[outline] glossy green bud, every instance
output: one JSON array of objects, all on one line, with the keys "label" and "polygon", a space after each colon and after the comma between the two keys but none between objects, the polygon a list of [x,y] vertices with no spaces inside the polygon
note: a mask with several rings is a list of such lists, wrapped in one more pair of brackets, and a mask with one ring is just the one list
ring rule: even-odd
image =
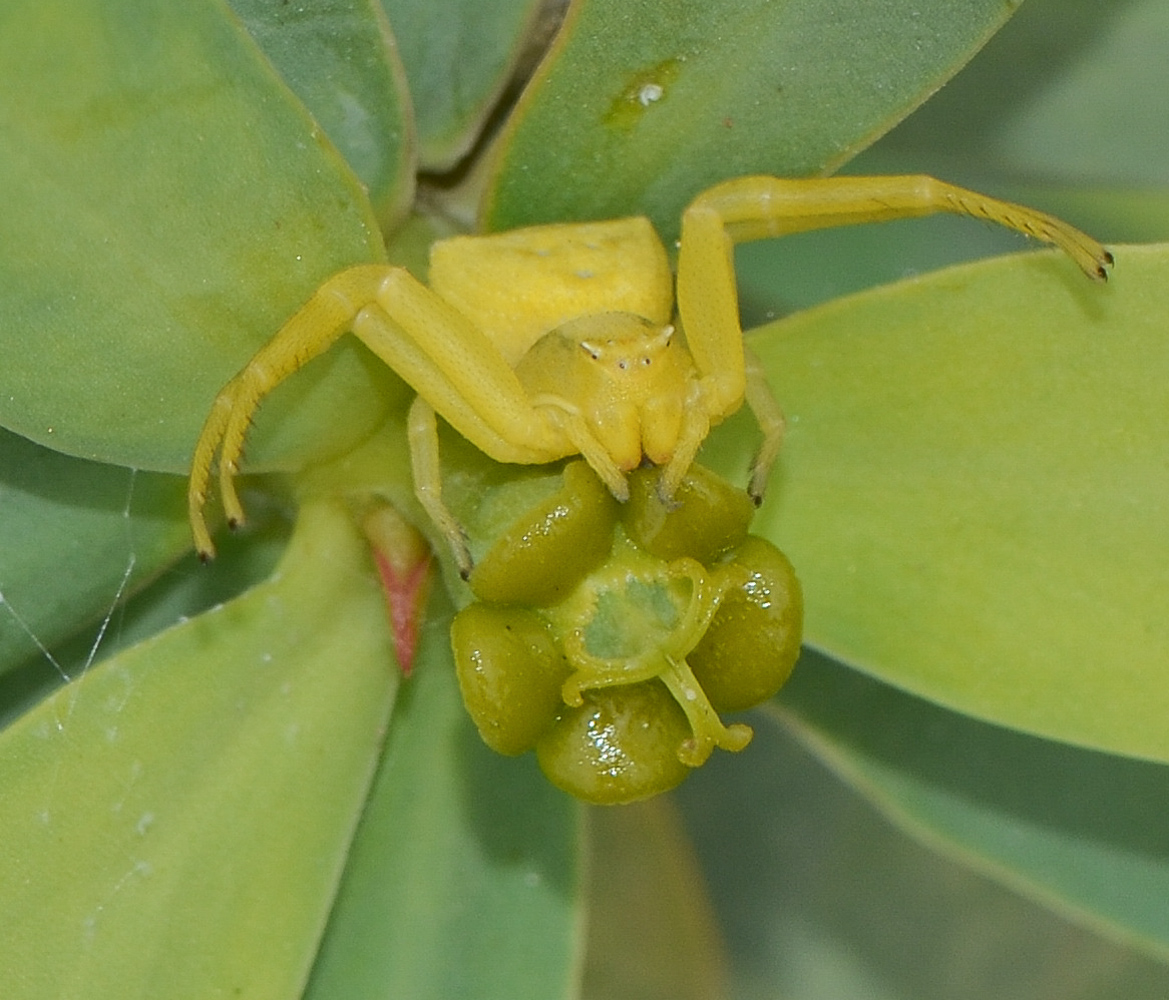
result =
[{"label": "glossy green bud", "polygon": [[513,756],[530,750],[554,722],[562,706],[561,687],[571,670],[554,642],[546,622],[535,612],[522,608],[474,603],[462,610],[451,623],[451,639],[458,679],[465,704],[483,739],[494,751]]},{"label": "glossy green bud", "polygon": [[799,655],[803,615],[802,592],[790,562],[772,543],[752,535],[719,570],[731,574],[736,583],[725,595],[705,635],[686,658],[690,668],[717,712],[744,710],[772,697],[789,677]]},{"label": "glossy green bud", "polygon": [[567,464],[563,472],[564,487],[543,503],[526,512],[503,534],[475,567],[468,582],[479,599],[495,603],[546,606],[562,601],[583,577],[601,563],[610,552],[617,515],[617,502],[584,461]]},{"label": "glossy green bud", "polygon": [[636,684],[595,689],[585,692],[582,706],[564,709],[560,720],[536,745],[540,766],[551,782],[576,797],[595,804],[623,804],[664,792],[680,783],[691,769],[679,760],[679,747],[692,736],[688,718],[663,684],[657,679]]},{"label": "glossy green bud", "polygon": [[630,498],[622,512],[626,533],[634,543],[653,555],[668,561],[687,556],[705,564],[711,562],[723,553],[741,544],[746,537],[755,508],[745,491],[735,487],[712,472],[694,464],[679,485],[669,507],[658,496],[659,469],[638,469],[630,475]]}]

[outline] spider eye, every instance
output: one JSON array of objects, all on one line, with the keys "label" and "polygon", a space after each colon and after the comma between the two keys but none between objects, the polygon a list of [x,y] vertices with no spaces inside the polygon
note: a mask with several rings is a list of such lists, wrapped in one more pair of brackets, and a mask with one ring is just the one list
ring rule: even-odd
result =
[{"label": "spider eye", "polygon": [[673,325],[669,325],[660,328],[650,342],[650,348],[654,354],[667,350],[672,345],[672,339],[675,329]]}]

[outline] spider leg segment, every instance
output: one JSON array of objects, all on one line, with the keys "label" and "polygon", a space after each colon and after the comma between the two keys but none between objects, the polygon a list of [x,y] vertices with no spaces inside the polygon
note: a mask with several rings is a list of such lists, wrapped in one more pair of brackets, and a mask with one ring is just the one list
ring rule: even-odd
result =
[{"label": "spider leg segment", "polygon": [[750,480],[748,484],[748,494],[758,507],[762,502],[770,471],[779,454],[786,429],[786,419],[772,391],[761,363],[753,351],[745,347],[745,396],[747,404],[763,433],[763,440],[753,460]]},{"label": "spider leg segment", "polygon": [[614,461],[610,454],[590,430],[580,409],[567,400],[550,394],[541,394],[532,398],[533,405],[539,408],[549,421],[560,429],[566,438],[571,442],[574,453],[579,453],[618,500],[624,502],[629,498],[629,487],[624,473]]},{"label": "spider leg segment", "polygon": [[796,179],[755,176],[728,181],[708,189],[694,200],[683,214],[677,280],[677,306],[687,343],[703,385],[712,424],[735,412],[745,399],[763,428],[765,438],[752,471],[750,493],[760,500],[768,470],[777,453],[783,434],[783,417],[757,365],[746,358],[739,318],[734,276],[733,244],[823,228],[948,212],[988,220],[1052,244],[1064,251],[1090,278],[1104,280],[1113,258],[1098,242],[1052,216],[922,176],[847,177]]},{"label": "spider leg segment", "polygon": [[696,381],[693,395],[683,412],[681,425],[672,455],[662,470],[658,485],[658,496],[668,507],[672,502],[674,493],[686,475],[711,427],[710,414],[713,408],[707,398],[705,385]]},{"label": "spider leg segment", "polygon": [[373,265],[350,268],[326,282],[272,340],[268,342],[218,394],[195,447],[188,489],[188,511],[197,550],[203,559],[212,557],[214,549],[203,512],[207,500],[215,455],[219,452],[220,486],[224,511],[230,525],[242,523],[244,514],[234,485],[244,441],[252,416],[262,400],[275,386],[330,347],[347,330],[358,310],[373,299],[387,268]]},{"label": "spider leg segment", "polygon": [[[213,556],[214,549],[203,513],[217,452],[223,506],[230,525],[242,524],[243,512],[234,484],[250,419],[268,392],[351,330],[461,434],[496,461],[532,464],[554,461],[576,451],[558,424],[532,405],[515,372],[483,332],[401,268],[382,265],[352,267],[328,280],[276,335],[218,395],[196,445],[188,493],[188,506],[197,550],[204,559]],[[424,493],[420,499],[429,510],[441,502]],[[454,545],[458,534],[443,529]],[[421,427],[424,410],[418,410],[417,423]],[[433,472],[424,468],[423,480]]]},{"label": "spider leg segment", "polygon": [[473,565],[465,534],[461,526],[442,500],[442,486],[437,419],[434,409],[419,395],[412,403],[408,416],[408,437],[415,495],[428,516],[448,542],[454,555],[460,574],[464,580],[469,578]]},{"label": "spider leg segment", "polygon": [[990,221],[1061,248],[1091,279],[1105,279],[1113,257],[1096,241],[1057,218],[1029,208],[990,197],[922,175],[788,179],[761,176],[736,179],[712,187],[693,201],[687,212],[713,213],[720,219],[726,235],[736,243],[818,229],[949,212]]},{"label": "spider leg segment", "polygon": [[572,453],[571,446],[538,414],[516,374],[495,344],[475,325],[402,268],[387,268],[375,301],[358,313],[351,326],[355,335],[424,398],[463,436],[498,462],[528,464],[548,462]]}]

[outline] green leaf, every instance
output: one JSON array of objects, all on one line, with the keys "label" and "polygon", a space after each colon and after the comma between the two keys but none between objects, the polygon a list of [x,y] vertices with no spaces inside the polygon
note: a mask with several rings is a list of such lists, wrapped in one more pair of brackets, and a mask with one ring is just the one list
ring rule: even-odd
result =
[{"label": "green leaf", "polygon": [[[23,449],[0,448],[2,458],[19,457],[10,469],[27,468],[35,485],[31,493],[21,493],[21,476],[0,472],[10,489],[0,484],[0,553],[0,586],[7,588],[0,614],[0,728],[60,686],[111,656],[230,599],[271,575],[292,534],[287,502],[254,490],[248,490],[249,518],[244,529],[224,534],[215,561],[203,565],[190,547],[190,532],[185,513],[185,480],[72,459],[25,442]],[[47,567],[74,566],[85,565],[85,572],[48,571]],[[156,500],[165,499],[160,518]],[[109,508],[91,504],[111,500]],[[115,498],[122,496],[121,514]]]},{"label": "green leaf", "polygon": [[350,854],[345,876],[307,994],[311,1000],[409,997],[548,998],[575,996],[582,937],[580,806],[545,782],[531,754],[517,759],[500,757],[483,745],[462,706],[450,653],[448,606],[428,623],[412,678],[401,692],[384,760]]},{"label": "green leaf", "polygon": [[413,125],[405,75],[378,0],[318,0],[310,6],[271,3],[266,0],[229,0],[232,8],[368,189],[370,201],[383,225],[391,225],[408,210],[414,190]]},{"label": "green leaf", "polygon": [[670,799],[662,796],[619,808],[590,807],[588,875],[589,939],[581,993],[588,1000],[718,1000],[726,995],[726,957],[693,848]]},{"label": "green leaf", "polygon": [[[380,235],[361,186],[225,8],[214,2],[174,4],[163,0],[11,0],[0,15],[0,188],[9,194],[0,221],[0,331],[0,425],[67,453],[158,471],[185,472],[195,437],[217,390],[329,274],[350,263],[382,258]],[[377,424],[389,378],[368,353],[348,344],[317,362],[265,408],[259,433],[250,442],[251,469],[263,464],[291,467],[351,444]]]},{"label": "green leaf", "polygon": [[489,4],[479,0],[381,0],[399,46],[414,103],[419,139],[419,156],[422,168],[437,172],[451,167],[468,152],[515,67],[541,6],[538,0],[494,0]]},{"label": "green leaf", "polygon": [[[74,459],[38,446],[8,431],[0,434],[0,674],[54,646],[80,627],[95,622],[190,548],[190,535],[185,514],[185,482],[178,478]],[[58,668],[72,675],[76,665],[66,659]]]},{"label": "green leaf", "polygon": [[682,206],[700,190],[723,178],[757,173],[797,176],[832,171],[918,105],[969,59],[1011,12],[1012,4],[994,0],[968,2],[891,0],[861,5],[840,0],[797,0],[779,5],[765,0],[683,0],[666,8],[653,0],[581,0],[572,6],[562,33],[510,119],[501,140],[482,215],[487,230],[560,219],[617,217],[634,212],[646,213],[667,237],[675,235]]},{"label": "green leaf", "polygon": [[[1094,0],[1028,0],[1018,15],[954,81],[883,142],[877,169],[904,169],[905,161],[917,162],[917,169],[945,171],[958,181],[995,177],[1023,182],[1079,186],[1111,183],[1133,189],[1164,187],[1169,181],[1169,130],[1165,126],[1165,95],[1169,88],[1169,62],[1164,58],[1165,40],[1169,35],[1169,8],[1160,0],[1130,0],[1124,4],[1103,6]],[[897,155],[902,165],[889,163]]]},{"label": "green leaf", "polygon": [[1163,668],[1169,660],[1169,532],[1169,444],[1164,417],[1169,370],[1169,247],[1124,247],[1109,286],[1093,285],[1052,254],[1024,255],[958,268],[822,306],[766,328],[754,339],[791,426],[769,500],[754,527],[788,552],[805,587],[807,641],[900,687],[972,715],[1061,740],[1157,760],[1169,760],[1169,692]]},{"label": "green leaf", "polygon": [[[63,645],[50,647],[51,663],[42,652],[20,667],[11,683],[18,688],[38,677],[59,684],[63,674],[75,678],[94,665],[160,632],[234,598],[271,575],[288,544],[292,528],[287,509],[277,505],[251,506],[246,528],[226,534],[214,560],[205,565],[188,546],[184,557],[166,567],[162,573],[135,594],[120,593],[103,610],[101,621],[75,631]],[[0,688],[0,705],[8,701],[5,691]],[[263,494],[252,494],[255,500],[263,500]]]},{"label": "green leaf", "polygon": [[384,606],[363,547],[345,513],[327,504],[303,508],[298,534],[277,575],[238,600],[176,627],[90,671],[0,734],[5,793],[0,803],[0,897],[6,901],[0,956],[8,991],[23,998],[173,998],[227,995],[288,1000],[299,997],[372,773],[396,684]]},{"label": "green leaf", "polygon": [[[1132,949],[1089,932],[988,879],[982,871],[924,847],[889,823],[777,725],[757,716],[755,742],[740,755],[717,755],[675,793],[700,858],[720,923],[728,935],[734,997],[749,998],[917,1000],[1158,1000],[1169,992],[1169,968]],[[909,758],[916,743],[925,778],[935,775],[924,758],[929,747],[942,751],[951,728],[936,708],[926,720],[895,713],[887,722],[880,713],[891,702],[879,694],[869,707],[862,696],[881,685],[836,683],[835,675],[850,673],[812,658],[798,666],[792,687],[821,692],[828,715],[835,697],[864,720],[863,733],[896,760]],[[1028,790],[1015,785],[1015,778],[1027,776],[996,754],[983,771],[980,759],[955,753],[944,756],[946,774],[938,784],[960,800],[965,792],[989,793],[999,766],[1017,811],[1010,831],[1024,831]],[[1071,793],[1063,813],[1082,807],[1079,829],[1095,833],[1108,826],[1106,807]],[[900,729],[902,722],[937,725],[937,732]],[[798,708],[810,715],[809,698],[801,696]],[[1052,799],[1041,787],[1033,791],[1044,801]],[[899,758],[893,755],[900,740],[906,745]],[[1041,751],[1042,764],[1056,762]]]},{"label": "green leaf", "polygon": [[1089,924],[1169,959],[1169,913],[1163,905],[1169,891],[1169,833],[1163,820],[1169,800],[1167,767],[1069,747],[991,726],[942,710],[811,653],[807,655],[780,699],[779,714],[812,749],[883,810],[921,839]]}]

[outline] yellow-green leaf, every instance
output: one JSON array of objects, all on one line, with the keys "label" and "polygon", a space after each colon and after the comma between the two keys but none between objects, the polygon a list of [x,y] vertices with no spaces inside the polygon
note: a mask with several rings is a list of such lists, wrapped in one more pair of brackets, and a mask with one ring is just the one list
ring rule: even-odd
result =
[{"label": "yellow-green leaf", "polygon": [[[185,472],[198,430],[216,392],[327,276],[345,265],[382,258],[381,236],[359,182],[224,5],[216,0],[8,0],[0,9],[0,187],[7,194],[0,218],[0,424],[42,444],[83,457],[160,471]],[[250,443],[250,463],[293,467],[359,440],[379,421],[388,378],[368,353],[349,341],[278,392]]]},{"label": "yellow-green leaf", "polygon": [[756,527],[788,552],[804,584],[808,641],[902,688],[970,714],[1042,735],[1126,754],[1169,761],[1169,682],[1169,366],[1169,247],[1121,248],[1111,283],[1093,285],[1053,254],[1023,255],[957,268],[829,304],[767,327],[754,340],[791,422],[780,470]]},{"label": "yellow-green leaf", "polygon": [[118,655],[63,689],[0,734],[4,794],[0,801],[0,883],[5,929],[0,945],[5,994],[27,1000],[242,997],[293,1000],[301,993],[378,754],[396,679],[382,598],[359,537],[342,510],[322,503],[302,509],[298,533],[276,575],[243,596]]},{"label": "yellow-green leaf", "polygon": [[884,812],[921,840],[1059,911],[1165,959],[1169,957],[1169,832],[1163,819],[1169,802],[1169,767],[1078,748],[978,722],[903,693],[809,651],[772,710],[814,751]]},{"label": "yellow-green leaf", "polygon": [[726,995],[726,955],[695,854],[672,801],[664,796],[617,808],[589,807],[589,936],[581,995],[588,1000],[722,1000]]}]

